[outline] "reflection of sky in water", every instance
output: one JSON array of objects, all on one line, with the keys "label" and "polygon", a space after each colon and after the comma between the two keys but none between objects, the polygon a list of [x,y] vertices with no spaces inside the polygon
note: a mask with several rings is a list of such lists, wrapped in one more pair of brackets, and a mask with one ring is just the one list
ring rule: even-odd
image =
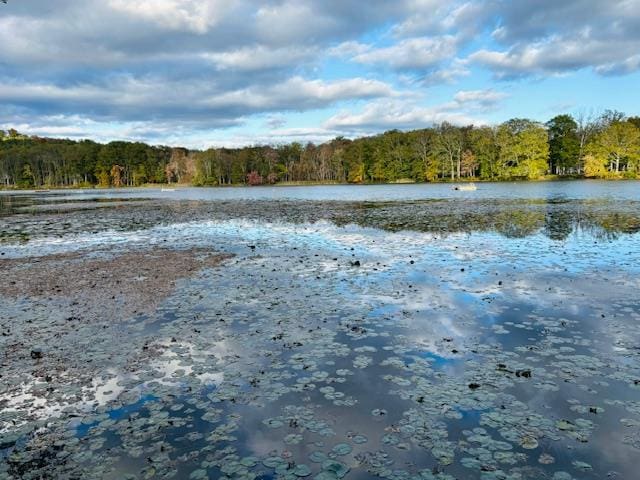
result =
[{"label": "reflection of sky in water", "polygon": [[[81,440],[68,463],[74,464],[77,453],[93,449],[94,456],[80,457],[90,471],[99,462],[114,466],[103,478],[121,478],[125,472],[159,477],[168,470],[183,479],[201,468],[214,479],[248,456],[258,456],[259,464],[239,470],[231,478],[251,478],[237,474],[248,470],[267,478],[277,478],[261,461],[275,455],[319,473],[324,467],[308,459],[312,451],[321,452],[350,467],[348,478],[438,478],[437,471],[459,478],[552,478],[554,472],[569,471],[569,478],[600,479],[617,470],[620,478],[633,478],[638,451],[624,439],[640,432],[640,389],[633,389],[633,378],[640,380],[638,302],[640,243],[636,234],[602,241],[578,229],[560,243],[540,233],[511,239],[492,232],[440,235],[407,231],[394,233],[351,225],[338,228],[328,221],[312,224],[268,223],[243,219],[223,221],[197,221],[126,232],[110,231],[59,238],[40,238],[26,244],[2,246],[8,258],[101,248],[125,249],[159,245],[181,248],[199,246],[238,254],[225,267],[182,283],[146,328],[123,340],[138,349],[143,339],[162,346],[163,353],[141,371],[128,372],[127,387],[143,385],[138,394],[106,410],[96,424],[91,415],[73,431]],[[495,442],[506,442],[514,456],[503,462],[495,460]],[[97,387],[101,396],[120,388],[113,375]],[[482,459],[484,473],[461,462],[485,455],[488,449],[491,459]],[[331,454],[333,447],[347,442],[353,450],[344,455]],[[555,457],[554,465],[537,462],[544,452]],[[271,429],[263,421],[278,418],[284,425]],[[355,435],[366,435],[367,443],[354,443]],[[591,470],[584,469],[573,461],[589,462]],[[423,421],[423,437],[414,431]],[[519,438],[507,440],[515,430]]]}]

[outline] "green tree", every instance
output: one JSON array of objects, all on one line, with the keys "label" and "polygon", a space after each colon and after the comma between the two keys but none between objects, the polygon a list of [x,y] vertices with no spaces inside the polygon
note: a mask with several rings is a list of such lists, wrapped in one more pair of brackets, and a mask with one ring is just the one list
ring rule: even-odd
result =
[{"label": "green tree", "polygon": [[578,168],[581,172],[585,164],[585,156],[587,153],[587,147],[591,142],[600,129],[600,121],[594,117],[593,113],[588,114],[583,111],[576,116],[577,129],[577,133],[579,141],[579,163]]},{"label": "green tree", "polygon": [[600,131],[604,130],[615,123],[619,123],[624,121],[626,116],[623,112],[607,109],[600,116],[597,121]]},{"label": "green tree", "polygon": [[500,176],[507,178],[515,178],[536,179],[544,175],[548,167],[547,163],[549,152],[547,133],[544,127],[538,123],[525,119],[512,119],[500,125],[497,131],[496,139],[499,150],[499,160]]},{"label": "green tree", "polygon": [[640,116],[638,116],[628,117],[627,121],[635,126],[635,127],[640,129]]},{"label": "green tree", "polygon": [[559,115],[549,121],[546,125],[548,129],[549,153],[549,163],[551,172],[557,174],[576,173],[579,165],[580,145],[578,134],[578,125],[571,115]]},{"label": "green tree", "polygon": [[145,165],[143,164],[142,164],[137,166],[133,174],[133,185],[138,186],[142,185],[147,182],[148,178]]},{"label": "green tree", "polygon": [[110,177],[111,179],[109,172],[105,171],[100,171],[97,173],[98,185],[103,188],[106,188],[110,186]]},{"label": "green tree", "polygon": [[427,181],[429,182],[437,180],[439,173],[438,157],[433,152],[435,140],[434,133],[431,129],[425,129],[414,132],[411,142],[413,149],[414,162],[413,173],[413,178],[418,181]]},{"label": "green tree", "polygon": [[32,169],[30,164],[26,163],[22,169],[22,173],[20,187],[25,188],[33,187],[35,185],[34,176]]},{"label": "green tree", "polygon": [[475,156],[478,164],[479,174],[482,179],[488,180],[497,178],[499,176],[498,165],[498,150],[495,135],[495,130],[490,127],[482,127],[474,129],[469,132],[468,137],[469,147]]},{"label": "green tree", "polygon": [[460,129],[455,127],[445,122],[436,128],[436,134],[434,146],[434,152],[449,169],[451,179],[460,178],[462,166],[462,160],[463,138]]},{"label": "green tree", "polygon": [[610,124],[601,132],[595,137],[589,148],[589,152],[594,158],[593,162],[600,162],[607,167],[609,172],[617,174],[623,171],[638,172],[638,166],[640,162],[640,130],[633,124],[627,121],[617,121]]}]

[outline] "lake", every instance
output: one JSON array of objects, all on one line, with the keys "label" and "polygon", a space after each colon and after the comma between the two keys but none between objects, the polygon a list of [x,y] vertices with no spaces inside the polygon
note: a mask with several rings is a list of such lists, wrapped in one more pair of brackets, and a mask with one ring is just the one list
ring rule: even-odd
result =
[{"label": "lake", "polygon": [[640,182],[573,181],[528,183],[480,183],[476,192],[456,192],[447,184],[358,186],[140,189],[0,193],[0,265],[2,272],[0,330],[0,478],[372,479],[635,479],[640,443]]},{"label": "lake", "polygon": [[[617,181],[581,180],[576,181],[526,182],[495,182],[477,183],[478,190],[472,192],[456,191],[448,183],[384,185],[339,185],[293,186],[232,187],[214,188],[199,188],[176,186],[173,192],[149,188],[65,190],[51,191],[45,197],[35,192],[23,192],[29,196],[40,196],[43,200],[52,199],[76,200],[137,198],[170,198],[182,200],[330,200],[363,201],[416,200],[435,198],[444,198],[457,199],[463,198],[502,199],[520,198],[525,199],[544,199],[561,198],[584,199],[601,198],[631,200],[640,200],[640,188],[637,181]],[[16,196],[16,192],[0,191],[0,195]]]}]

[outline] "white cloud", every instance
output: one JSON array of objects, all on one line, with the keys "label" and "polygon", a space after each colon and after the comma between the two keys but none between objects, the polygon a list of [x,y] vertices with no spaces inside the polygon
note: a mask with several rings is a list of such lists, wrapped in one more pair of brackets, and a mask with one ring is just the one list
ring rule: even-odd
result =
[{"label": "white cloud", "polygon": [[487,90],[464,90],[457,92],[454,96],[454,101],[459,105],[470,104],[477,104],[483,106],[492,106],[499,102],[508,96],[508,95],[503,92],[499,92],[489,89]]},{"label": "white cloud", "polygon": [[485,124],[483,120],[474,118],[463,112],[452,111],[450,103],[433,107],[416,106],[413,102],[402,100],[380,100],[368,103],[360,112],[342,111],[328,119],[323,126],[328,129],[362,133],[368,133],[391,129],[409,129],[426,128],[436,123],[447,122],[458,125],[477,124]]},{"label": "white cloud", "polygon": [[253,45],[234,50],[222,52],[205,53],[201,56],[206,60],[213,63],[217,69],[222,70],[256,71],[277,68],[285,68],[300,62],[306,62],[318,55],[318,50],[314,47],[295,47],[269,48],[263,45]]},{"label": "white cloud", "polygon": [[390,85],[379,81],[355,78],[332,81],[310,80],[298,76],[269,85],[254,85],[246,88],[219,91],[214,84],[201,79],[188,79],[169,82],[161,77],[140,79],[129,76],[119,76],[101,84],[81,84],[65,87],[40,83],[14,83],[4,85],[0,92],[0,102],[33,105],[38,105],[40,110],[50,110],[61,114],[72,115],[79,110],[91,110],[94,117],[103,120],[139,121],[157,119],[168,120],[219,127],[238,124],[238,118],[257,113],[283,111],[300,111],[325,107],[342,100],[388,97],[398,95]]},{"label": "white cloud", "polygon": [[212,97],[206,101],[207,105],[225,107],[240,105],[258,111],[266,111],[275,109],[302,110],[327,106],[337,101],[358,98],[388,97],[396,94],[389,85],[379,81],[356,78],[327,82],[320,80],[307,80],[301,77],[293,77],[284,82],[270,86],[251,87],[246,89],[234,91],[218,96]]},{"label": "white cloud", "polygon": [[492,70],[498,78],[508,78],[522,76],[544,76],[567,73],[582,69],[591,68],[597,73],[606,75],[625,74],[640,70],[638,55],[640,48],[640,2],[633,0],[575,0],[560,2],[553,0],[542,0],[538,2],[512,2],[501,0],[496,4],[501,23],[493,30],[492,37],[504,47],[491,49],[481,49],[469,55],[469,60]]},{"label": "white cloud", "polygon": [[422,0],[414,0],[409,2],[407,18],[393,28],[393,33],[400,37],[409,37],[421,35],[440,35],[453,32],[457,36],[467,38],[476,33],[482,26],[491,10],[491,2],[475,1]]},{"label": "white cloud", "polygon": [[329,55],[340,57],[346,57],[350,58],[358,55],[363,54],[371,50],[371,46],[360,43],[356,41],[347,41],[349,42],[344,42],[335,47],[328,50]]},{"label": "white cloud", "polygon": [[399,70],[405,70],[428,69],[434,67],[442,61],[455,56],[457,48],[457,39],[449,35],[438,37],[424,37],[405,39],[389,47],[377,48],[370,45],[351,43],[343,44],[332,51],[337,54],[349,55],[352,61],[363,64],[379,64]]},{"label": "white cloud", "polygon": [[611,75],[628,74],[640,70],[640,54],[631,56],[618,62],[604,63],[596,67],[597,72],[603,75]]},{"label": "white cloud", "polygon": [[469,76],[471,72],[467,66],[467,62],[457,58],[455,58],[450,64],[440,67],[437,69],[428,73],[426,77],[421,80],[423,84],[427,85],[450,84],[459,81],[461,78]]},{"label": "white cloud", "polygon": [[637,49],[640,45],[632,41],[611,42],[593,38],[588,30],[576,37],[568,38],[557,36],[553,36],[537,42],[515,46],[505,51],[489,50],[480,50],[471,54],[469,61],[489,67],[500,78],[507,78],[528,75],[539,75],[560,74],[585,68],[593,67],[598,73],[629,73],[637,69],[640,65],[638,61]]},{"label": "white cloud", "polygon": [[174,30],[184,30],[200,34],[205,33],[223,18],[225,11],[232,9],[237,0],[108,0],[108,5],[115,10],[125,14],[155,23],[162,27]]}]

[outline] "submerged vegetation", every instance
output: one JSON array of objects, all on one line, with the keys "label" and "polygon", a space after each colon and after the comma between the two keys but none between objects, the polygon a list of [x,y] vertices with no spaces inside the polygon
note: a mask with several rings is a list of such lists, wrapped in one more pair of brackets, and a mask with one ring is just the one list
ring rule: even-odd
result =
[{"label": "submerged vegetation", "polygon": [[480,126],[458,127],[445,123],[430,128],[405,132],[394,130],[375,136],[351,140],[340,137],[320,145],[294,143],[276,146],[253,146],[235,149],[217,148],[199,151],[118,141],[103,145],[89,140],[77,141],[23,136],[15,130],[0,133],[0,184],[6,188],[30,188],[76,186],[137,186],[149,183],[177,183],[197,185],[255,185],[299,182],[332,183],[390,183],[477,180],[531,180],[564,176],[595,178],[640,178],[640,117],[628,117],[618,112],[608,111],[596,118],[558,115],[545,124],[525,119],[512,119],[496,127]]}]

